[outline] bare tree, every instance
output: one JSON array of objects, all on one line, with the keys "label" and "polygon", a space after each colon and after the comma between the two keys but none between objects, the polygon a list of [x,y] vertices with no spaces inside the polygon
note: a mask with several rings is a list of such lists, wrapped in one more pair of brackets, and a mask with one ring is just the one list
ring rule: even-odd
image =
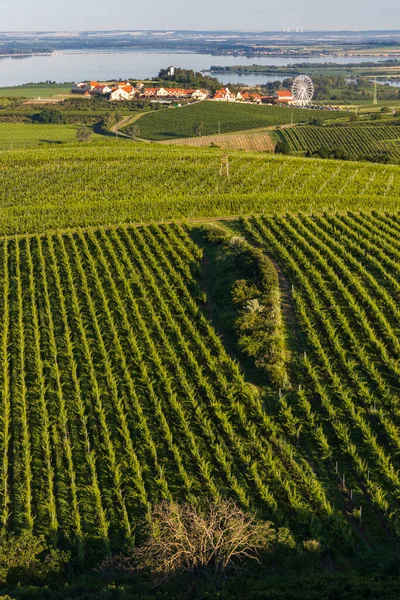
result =
[{"label": "bare tree", "polygon": [[248,558],[258,560],[260,550],[270,548],[276,539],[276,532],[269,522],[260,523],[254,515],[245,514],[234,501],[224,501],[213,504],[209,504],[204,512],[191,505],[164,502],[154,507],[151,516],[148,541],[135,551],[138,567],[147,569],[159,575],[164,576],[186,572],[194,573],[194,571],[212,567],[216,573],[222,573],[230,566],[237,566],[238,562]]}]

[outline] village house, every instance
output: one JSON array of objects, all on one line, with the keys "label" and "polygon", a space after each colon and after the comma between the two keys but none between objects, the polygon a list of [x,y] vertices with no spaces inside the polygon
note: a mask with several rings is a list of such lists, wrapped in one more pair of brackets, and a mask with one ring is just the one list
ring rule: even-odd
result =
[{"label": "village house", "polygon": [[261,103],[262,101],[262,97],[260,94],[256,93],[250,93],[246,91],[247,92],[238,92],[236,96],[237,101],[238,100],[243,100],[248,102],[252,102]]},{"label": "village house", "polygon": [[219,90],[217,90],[213,97],[213,100],[218,101],[236,102],[236,94],[231,92],[228,88],[222,88]]},{"label": "village house", "polygon": [[206,90],[201,89],[197,89],[196,91],[195,89],[191,95],[192,98],[199,100],[206,100],[209,94]]},{"label": "village house", "polygon": [[129,84],[125,84],[123,85],[112,88],[110,95],[110,101],[114,101],[131,100],[134,98],[135,92],[135,88]]},{"label": "village house", "polygon": [[199,100],[205,100],[208,96],[208,92],[204,90],[198,89],[198,90],[179,88],[143,88],[141,91],[141,96],[145,98],[170,99],[174,99],[191,98]]},{"label": "village house", "polygon": [[292,104],[295,100],[291,92],[287,90],[282,90],[276,92],[273,97],[273,100],[275,104],[284,104],[288,105]]},{"label": "village house", "polygon": [[92,89],[91,91],[92,95],[103,95],[111,93],[112,89],[110,86],[106,85],[99,84],[99,85],[93,88]]}]

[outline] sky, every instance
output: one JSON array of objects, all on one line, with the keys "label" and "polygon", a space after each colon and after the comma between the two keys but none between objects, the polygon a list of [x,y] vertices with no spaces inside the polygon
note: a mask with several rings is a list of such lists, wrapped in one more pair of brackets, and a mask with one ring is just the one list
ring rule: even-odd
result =
[{"label": "sky", "polygon": [[399,0],[307,0],[151,0],[32,0],[0,0],[0,31],[64,30],[134,29],[174,29],[209,30],[216,29],[265,30],[281,30],[283,27],[326,30],[344,29],[351,30],[382,29],[400,29],[400,4]]}]

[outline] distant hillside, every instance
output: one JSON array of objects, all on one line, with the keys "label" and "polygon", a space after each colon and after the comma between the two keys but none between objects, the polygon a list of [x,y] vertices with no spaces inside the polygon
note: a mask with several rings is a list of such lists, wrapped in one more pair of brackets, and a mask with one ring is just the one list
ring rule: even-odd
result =
[{"label": "distant hillside", "polygon": [[336,119],[347,115],[345,113],[273,106],[262,106],[246,104],[207,101],[179,108],[163,109],[146,114],[140,119],[140,124],[141,137],[153,140],[161,140],[177,138],[191,137],[195,135],[195,126],[201,124],[201,135],[209,135],[220,133],[225,133],[290,123],[309,122],[315,118],[330,119]]}]

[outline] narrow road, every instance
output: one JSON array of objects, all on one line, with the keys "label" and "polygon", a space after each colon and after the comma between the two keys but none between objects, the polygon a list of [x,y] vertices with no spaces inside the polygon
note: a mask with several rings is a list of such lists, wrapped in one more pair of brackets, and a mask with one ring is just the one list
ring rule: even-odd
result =
[{"label": "narrow road", "polygon": [[126,126],[131,124],[140,118],[144,113],[140,113],[132,116],[132,115],[125,117],[120,121],[115,124],[110,130],[112,133],[116,133],[122,137],[126,137],[126,138],[130,137],[130,136],[122,132],[120,132],[120,129]]}]

